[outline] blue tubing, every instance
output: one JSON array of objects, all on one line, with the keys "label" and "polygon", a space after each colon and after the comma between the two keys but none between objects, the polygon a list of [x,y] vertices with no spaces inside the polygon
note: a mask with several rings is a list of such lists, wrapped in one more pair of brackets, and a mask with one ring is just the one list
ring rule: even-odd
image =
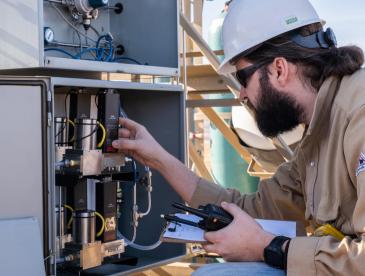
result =
[{"label": "blue tubing", "polygon": [[84,49],[84,50],[80,52],[80,54],[76,56],[76,58],[81,59],[82,55],[89,52],[94,51],[96,51],[97,53],[98,49],[96,48],[88,48]]},{"label": "blue tubing", "polygon": [[111,43],[110,44],[109,51],[108,55],[105,60],[105,61],[110,62],[112,60],[113,54],[113,47]]},{"label": "blue tubing", "polygon": [[74,59],[78,59],[78,57],[62,49],[54,48],[47,48],[43,51],[47,52],[45,51],[55,51],[60,52]]}]

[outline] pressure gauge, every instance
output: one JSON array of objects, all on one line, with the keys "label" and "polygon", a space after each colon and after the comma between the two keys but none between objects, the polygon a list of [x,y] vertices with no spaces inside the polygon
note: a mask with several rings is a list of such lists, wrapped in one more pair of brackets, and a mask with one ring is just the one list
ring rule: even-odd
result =
[{"label": "pressure gauge", "polygon": [[92,11],[93,10],[107,6],[109,2],[109,0],[72,0],[75,2],[72,2],[76,9],[81,15],[86,16],[84,15],[89,16]]},{"label": "pressure gauge", "polygon": [[109,2],[109,0],[89,0],[90,7],[91,5],[94,9],[102,7],[107,6]]},{"label": "pressure gauge", "polygon": [[45,27],[44,30],[44,39],[46,43],[52,43],[54,40],[54,31],[49,27]]}]

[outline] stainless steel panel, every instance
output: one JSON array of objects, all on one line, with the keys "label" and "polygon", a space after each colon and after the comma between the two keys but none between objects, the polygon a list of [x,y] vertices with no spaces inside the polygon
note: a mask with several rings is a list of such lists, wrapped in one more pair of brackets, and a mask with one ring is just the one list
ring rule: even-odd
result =
[{"label": "stainless steel panel", "polygon": [[157,83],[158,84],[150,83],[141,83],[122,81],[113,81],[95,80],[89,79],[73,78],[55,77],[51,79],[51,81],[53,86],[71,87],[94,88],[105,88],[127,90],[132,90],[137,92],[140,91],[144,91],[152,93],[156,91],[171,93],[177,93],[179,94],[183,92],[182,86],[178,85],[165,84]]},{"label": "stainless steel panel", "polygon": [[0,0],[0,9],[1,13],[0,22],[0,69],[39,67],[43,62],[43,38],[43,33],[41,33],[43,17],[43,0]]},{"label": "stainless steel panel", "polygon": [[48,56],[45,57],[44,66],[50,68],[56,69],[77,70],[83,71],[102,72],[112,72],[121,73],[140,74],[150,75],[165,76],[179,76],[179,68],[174,68],[155,66],[137,65],[133,64],[113,63],[99,62],[95,61],[83,60],[78,60],[66,58],[58,57],[52,57]]}]

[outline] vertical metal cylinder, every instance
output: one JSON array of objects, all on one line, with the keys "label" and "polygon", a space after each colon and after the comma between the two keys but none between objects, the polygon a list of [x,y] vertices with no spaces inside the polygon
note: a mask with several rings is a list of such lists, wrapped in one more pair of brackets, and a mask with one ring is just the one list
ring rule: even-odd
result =
[{"label": "vertical metal cylinder", "polygon": [[64,207],[59,208],[59,206],[56,206],[56,222],[57,228],[56,226],[57,231],[57,233],[56,231],[58,237],[61,237],[66,234],[65,221],[65,216]]},{"label": "vertical metal cylinder", "polygon": [[79,210],[73,212],[73,239],[74,243],[79,244],[86,244],[90,243],[95,242],[95,213],[94,211],[86,210]]},{"label": "vertical metal cylinder", "polygon": [[62,146],[67,144],[68,140],[68,131],[67,118],[63,117],[56,117],[54,118],[55,132],[55,144],[59,146]]},{"label": "vertical metal cylinder", "polygon": [[84,118],[79,118],[75,120],[76,132],[76,148],[79,149],[88,150],[92,150],[96,149],[97,143],[97,127],[98,127],[96,119]]}]

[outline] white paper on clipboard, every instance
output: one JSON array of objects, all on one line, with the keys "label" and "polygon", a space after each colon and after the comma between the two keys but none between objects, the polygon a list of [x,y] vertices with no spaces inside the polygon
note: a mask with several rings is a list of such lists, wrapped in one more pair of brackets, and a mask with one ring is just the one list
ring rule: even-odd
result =
[{"label": "white paper on clipboard", "polygon": [[[162,236],[162,240],[166,242],[194,243],[204,243],[208,242],[204,239],[204,230],[200,229],[200,228],[188,225],[182,223],[170,222],[167,226]],[[256,219],[257,223],[261,225],[264,230],[271,233],[276,236],[285,236],[293,239],[296,235],[296,222],[292,221],[266,220],[260,219]],[[184,214],[178,213],[174,216],[187,220],[194,222],[198,222],[202,219],[197,216],[189,214]]]}]

